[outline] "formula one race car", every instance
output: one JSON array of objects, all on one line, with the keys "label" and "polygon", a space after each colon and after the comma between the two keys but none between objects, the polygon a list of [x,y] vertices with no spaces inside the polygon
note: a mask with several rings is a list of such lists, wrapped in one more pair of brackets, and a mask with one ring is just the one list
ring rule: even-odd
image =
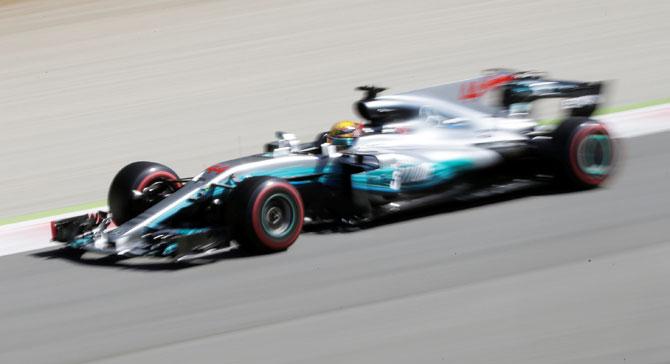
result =
[{"label": "formula one race car", "polygon": [[[65,250],[77,253],[88,251],[120,256],[154,256],[185,260],[217,253],[236,245],[255,252],[273,252],[285,250],[297,240],[304,222],[333,221],[354,224],[415,206],[444,201],[513,180],[549,180],[575,188],[591,188],[601,185],[611,173],[614,163],[613,143],[605,126],[589,117],[599,104],[602,83],[550,80],[540,73],[494,70],[478,78],[401,94],[378,96],[383,89],[370,86],[359,88],[367,93],[354,107],[368,123],[348,148],[339,150],[320,134],[314,142],[301,143],[291,134],[278,132],[278,140],[267,144],[264,153],[217,163],[192,178],[181,178],[171,169],[158,163],[136,162],[124,167],[112,181],[109,192],[109,211],[51,222],[53,240],[65,243]],[[532,104],[538,99],[559,98],[568,115],[551,126],[542,125],[529,117]]]}]

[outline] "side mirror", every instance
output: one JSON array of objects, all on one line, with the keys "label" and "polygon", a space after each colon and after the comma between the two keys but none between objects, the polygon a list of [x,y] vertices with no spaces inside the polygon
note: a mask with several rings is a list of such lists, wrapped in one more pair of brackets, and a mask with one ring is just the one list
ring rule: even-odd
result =
[{"label": "side mirror", "polygon": [[291,140],[296,139],[296,136],[294,134],[285,132],[283,131],[276,131],[275,133],[275,137],[279,140]]},{"label": "side mirror", "polygon": [[297,148],[300,142],[297,138],[295,134],[279,131],[275,131],[275,135],[277,138],[278,149],[281,148],[288,148],[292,151]]}]

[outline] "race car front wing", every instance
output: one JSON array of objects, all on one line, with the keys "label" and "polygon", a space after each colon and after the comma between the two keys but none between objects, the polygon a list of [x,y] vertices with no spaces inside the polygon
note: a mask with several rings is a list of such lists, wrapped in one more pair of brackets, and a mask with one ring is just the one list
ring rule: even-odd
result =
[{"label": "race car front wing", "polygon": [[103,210],[93,214],[82,215],[51,222],[52,241],[60,242],[65,244],[65,248],[93,252],[106,255],[116,255],[130,257],[144,256],[163,257],[169,257],[179,261],[183,261],[200,258],[228,251],[237,248],[236,244],[231,243],[228,231],[223,229],[206,228],[174,229],[165,229],[149,231],[137,239],[119,244],[108,239],[106,230],[112,222],[110,214]]}]

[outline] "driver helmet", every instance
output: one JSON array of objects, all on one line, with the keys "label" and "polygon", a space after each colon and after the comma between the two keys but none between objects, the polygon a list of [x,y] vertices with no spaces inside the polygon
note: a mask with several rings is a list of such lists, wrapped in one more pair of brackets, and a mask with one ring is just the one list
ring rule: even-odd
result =
[{"label": "driver helmet", "polygon": [[335,146],[339,150],[345,149],[352,146],[357,138],[361,136],[363,132],[363,125],[361,122],[349,120],[343,120],[335,123],[327,134],[327,142]]}]

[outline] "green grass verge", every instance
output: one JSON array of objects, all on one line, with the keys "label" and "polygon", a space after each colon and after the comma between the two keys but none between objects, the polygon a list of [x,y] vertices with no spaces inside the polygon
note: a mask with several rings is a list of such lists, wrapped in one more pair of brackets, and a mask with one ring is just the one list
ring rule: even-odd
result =
[{"label": "green grass verge", "polygon": [[632,110],[647,107],[655,106],[663,104],[670,103],[670,98],[665,98],[659,99],[649,101],[641,102],[619,106],[609,107],[603,108],[596,111],[594,115],[603,115]]},{"label": "green grass verge", "polygon": [[51,210],[38,212],[0,219],[0,226],[19,222],[37,219],[52,216],[63,214],[76,211],[99,208],[102,206],[106,206],[106,201],[102,200],[104,201],[99,201],[70,206]]},{"label": "green grass verge", "polygon": [[[94,209],[106,205],[106,201],[97,201],[95,202],[87,203],[51,210],[38,212],[5,218],[0,218],[0,226],[20,222],[58,215],[81,210]],[[665,98],[619,106],[618,106],[599,109],[594,115],[603,115],[632,110],[647,107],[670,103],[670,98]],[[551,125],[557,123],[557,119],[539,120],[540,125]]]}]

